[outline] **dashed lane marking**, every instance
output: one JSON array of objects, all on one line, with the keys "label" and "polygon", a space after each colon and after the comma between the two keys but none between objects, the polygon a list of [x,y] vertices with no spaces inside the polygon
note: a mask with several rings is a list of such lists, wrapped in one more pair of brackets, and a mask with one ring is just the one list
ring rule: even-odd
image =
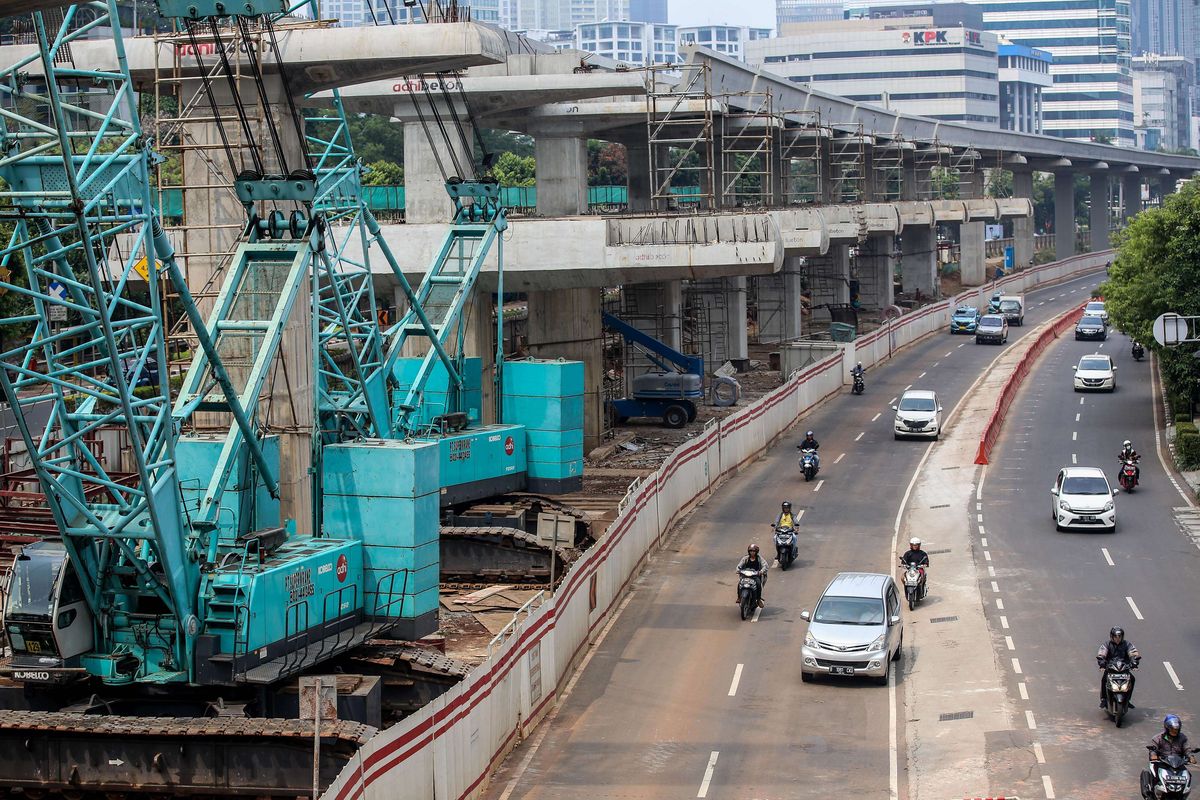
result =
[{"label": "dashed lane marking", "polygon": [[1015,645],[1011,636],[1006,635],[1005,638],[1006,648],[1011,651],[1015,651]]},{"label": "dashed lane marking", "polygon": [[855,438],[856,443],[858,441],[864,436],[865,432],[860,432]]},{"label": "dashed lane marking", "polygon": [[1025,714],[1027,725],[1030,730],[1036,730],[1037,727],[1032,710],[1026,709]]},{"label": "dashed lane marking", "polygon": [[1107,548],[1102,547],[1101,550],[1104,557],[1109,566],[1116,566]]},{"label": "dashed lane marking", "polygon": [[952,355],[952,351],[948,351],[943,357],[943,358],[948,357]]},{"label": "dashed lane marking", "polygon": [[752,618],[752,623],[756,623],[759,621],[762,610],[762,608],[760,607],[756,609],[754,614]]},{"label": "dashed lane marking", "polygon": [[991,584],[993,592],[998,593],[999,593],[999,589],[998,584],[996,581],[992,581]]},{"label": "dashed lane marking", "polygon": [[1014,672],[1019,675],[1023,674],[1019,660],[1016,657],[1011,659]]},{"label": "dashed lane marking", "polygon": [[1018,689],[1022,700],[1026,701],[1029,699],[1026,684],[1023,682],[1018,682]]},{"label": "dashed lane marking", "polygon": [[1077,454],[1073,453],[1072,456],[1072,464],[1074,465],[1078,463],[1077,456]]},{"label": "dashed lane marking", "polygon": [[918,376],[918,380],[922,379],[926,376],[927,372],[923,372]]},{"label": "dashed lane marking", "polygon": [[882,414],[882,412],[878,412],[871,420],[871,422],[874,422],[879,419]]},{"label": "dashed lane marking", "polygon": [[1034,742],[1033,747],[1036,759],[1039,764],[1046,764],[1044,753],[1041,746],[1039,742]]},{"label": "dashed lane marking", "polygon": [[1170,678],[1176,689],[1182,691],[1184,688],[1170,662],[1164,661],[1164,666],[1170,677]]},{"label": "dashed lane marking", "polygon": [[728,691],[728,697],[735,697],[737,692],[744,667],[744,664],[740,663],[736,665],[736,666],[730,687]]},{"label": "dashed lane marking", "polygon": [[1006,615],[1000,615],[999,618],[1001,625],[1002,629],[1008,630],[1010,626]]},{"label": "dashed lane marking", "polygon": [[836,464],[838,463],[845,457],[846,453],[841,453],[833,463]]},{"label": "dashed lane marking", "polygon": [[1056,800],[1056,797],[1050,777],[1044,774],[1042,777],[1043,786],[1046,800]]},{"label": "dashed lane marking", "polygon": [[824,483],[824,479],[818,481],[814,488],[814,493],[819,492]]},{"label": "dashed lane marking", "polygon": [[1126,599],[1128,604],[1133,612],[1135,616],[1139,621],[1144,620],[1144,618],[1131,596],[1127,596]]},{"label": "dashed lane marking", "polygon": [[[1002,598],[996,598],[996,606],[998,611],[1004,610],[1005,608]],[[993,580],[993,586],[995,586],[995,582]],[[998,589],[995,590],[998,591]]]},{"label": "dashed lane marking", "polygon": [[719,751],[712,751],[705,770],[703,779],[696,797],[699,798],[706,798],[716,764],[719,755]]}]

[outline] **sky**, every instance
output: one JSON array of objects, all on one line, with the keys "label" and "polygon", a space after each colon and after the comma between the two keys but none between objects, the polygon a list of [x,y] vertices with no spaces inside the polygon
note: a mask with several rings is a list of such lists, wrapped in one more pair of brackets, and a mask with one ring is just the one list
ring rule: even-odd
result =
[{"label": "sky", "polygon": [[759,27],[775,27],[775,0],[669,0],[668,13],[668,21],[672,24],[686,26],[715,23]]}]

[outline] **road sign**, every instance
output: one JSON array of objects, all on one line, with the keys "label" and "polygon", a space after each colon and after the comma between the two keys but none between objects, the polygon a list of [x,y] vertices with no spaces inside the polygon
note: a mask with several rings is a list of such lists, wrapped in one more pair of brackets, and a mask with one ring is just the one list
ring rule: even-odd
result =
[{"label": "road sign", "polygon": [[1172,312],[1168,312],[1159,316],[1154,322],[1152,328],[1154,340],[1162,346],[1167,347],[1174,347],[1184,343],[1199,341],[1200,339],[1191,333],[1192,329],[1200,319],[1196,317],[1185,317]]},{"label": "road sign", "polygon": [[66,293],[66,288],[64,284],[57,280],[51,280],[48,285],[47,289],[49,295],[52,299],[60,301],[65,299]]}]

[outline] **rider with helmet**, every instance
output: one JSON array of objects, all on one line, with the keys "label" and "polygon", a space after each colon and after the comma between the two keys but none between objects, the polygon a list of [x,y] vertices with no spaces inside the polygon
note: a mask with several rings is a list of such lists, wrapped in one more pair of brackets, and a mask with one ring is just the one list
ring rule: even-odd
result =
[{"label": "rider with helmet", "polygon": [[812,430],[808,430],[803,441],[797,447],[802,450],[810,450],[814,451],[814,456],[815,466],[819,469],[820,458],[818,452],[820,444],[816,439]]},{"label": "rider with helmet", "polygon": [[[798,533],[798,518],[793,515],[791,501],[783,501],[781,507],[781,511],[774,524],[775,529],[786,528]],[[792,554],[792,559],[798,558],[798,535],[793,539]]]},{"label": "rider with helmet", "polygon": [[[1096,655],[1098,665],[1101,671],[1100,708],[1105,708],[1104,692],[1105,692],[1104,670],[1109,660],[1119,657],[1129,662],[1136,667],[1141,657],[1139,652],[1133,644],[1125,638],[1125,632],[1121,626],[1113,626],[1110,631],[1110,636],[1100,647]],[[1135,683],[1135,679],[1131,671],[1130,677],[1129,698],[1128,708],[1136,707],[1131,701]]]},{"label": "rider with helmet", "polygon": [[1130,440],[1126,439],[1123,443],[1121,451],[1119,455],[1119,459],[1122,463],[1127,460],[1132,460],[1135,465],[1135,480],[1140,483],[1140,466],[1139,462],[1141,457],[1139,453],[1133,448]]},{"label": "rider with helmet", "polygon": [[[736,568],[739,572],[746,569],[758,571],[758,604],[760,608],[764,606],[763,593],[767,576],[768,560],[760,555],[760,547],[752,542],[747,549],[747,555],[740,560]],[[740,597],[735,599],[735,603],[740,603]]]},{"label": "rider with helmet", "polygon": [[915,565],[919,568],[920,578],[921,598],[925,597],[927,590],[926,569],[930,564],[928,555],[922,548],[922,542],[920,538],[912,537],[909,543],[909,550],[904,553],[900,559],[905,566]]},{"label": "rider with helmet", "polygon": [[1176,714],[1169,714],[1163,720],[1163,732],[1152,739],[1148,747],[1150,764],[1141,773],[1141,797],[1154,797],[1154,789],[1157,779],[1152,770],[1153,763],[1173,755],[1181,757],[1188,763],[1195,763],[1195,759],[1188,751],[1188,738],[1182,732],[1182,722]]}]

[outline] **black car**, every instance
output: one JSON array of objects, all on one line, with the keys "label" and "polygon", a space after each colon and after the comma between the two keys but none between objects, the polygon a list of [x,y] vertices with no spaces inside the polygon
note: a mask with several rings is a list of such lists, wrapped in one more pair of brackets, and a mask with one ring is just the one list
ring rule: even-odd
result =
[{"label": "black car", "polygon": [[1107,327],[1103,319],[1097,316],[1090,316],[1084,315],[1077,324],[1075,331],[1075,340],[1106,340],[1107,336]]}]

